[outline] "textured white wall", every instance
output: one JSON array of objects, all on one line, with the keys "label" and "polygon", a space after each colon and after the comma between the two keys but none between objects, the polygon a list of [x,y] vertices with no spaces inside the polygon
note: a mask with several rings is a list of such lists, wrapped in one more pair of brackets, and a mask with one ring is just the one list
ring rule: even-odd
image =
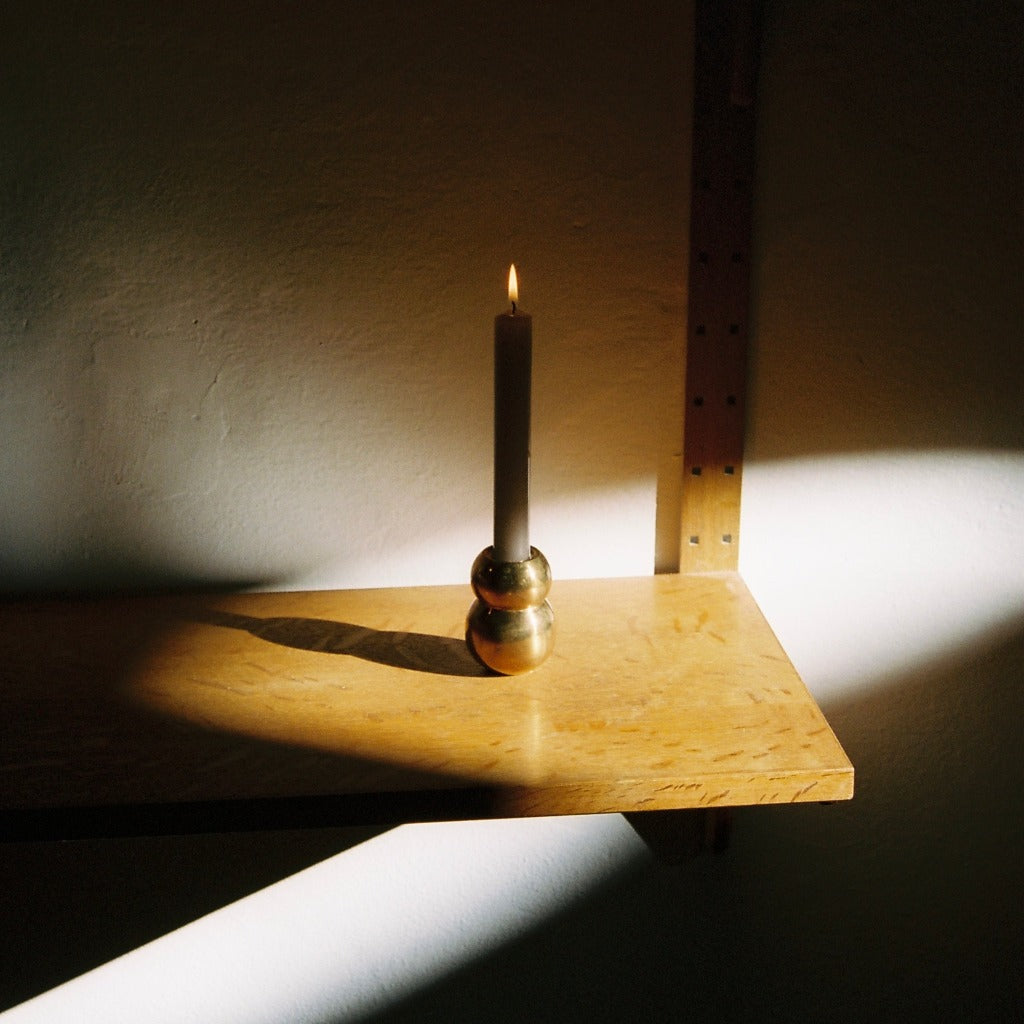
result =
[{"label": "textured white wall", "polygon": [[491,333],[494,315],[506,308],[505,277],[513,260],[535,325],[534,536],[562,577],[649,572],[654,561],[656,473],[677,447],[685,270],[688,82],[684,73],[689,25],[686,13],[661,4],[638,17],[623,3],[582,12],[564,5],[495,3],[251,5],[230,2],[187,8],[104,3],[87,12],[16,4],[5,44],[8,105],[4,173],[2,329],[0,583],[4,588],[204,581],[311,588],[464,581],[476,552],[490,542]]},{"label": "textured white wall", "polygon": [[[827,710],[858,769],[858,795],[847,806],[758,809],[739,815],[729,853],[672,869],[650,865],[617,819],[406,828],[357,848],[34,1003],[10,1019],[46,1020],[101,1004],[104,1020],[145,1003],[144,978],[194,978],[180,1004],[248,1014],[251,996],[224,979],[217,955],[264,957],[285,919],[311,952],[258,972],[275,1020],[342,1020],[353,1007],[407,999],[377,1020],[786,1021],[1005,1021],[1021,1018],[1022,923],[1013,898],[1023,884],[1018,724],[1024,712],[1024,469],[1021,464],[1021,151],[1018,119],[1019,4],[961,8],[867,3],[769,4],[764,68],[752,399],[741,552],[744,571],[780,636]],[[204,550],[209,524],[179,535],[157,500],[138,498],[139,519],[166,547],[134,545],[171,574],[295,578],[353,570],[359,557],[333,545],[351,529],[325,509],[338,500],[330,481],[300,516],[301,491],[277,488],[271,468],[304,476],[292,444],[266,445],[277,431],[319,436],[321,428],[377,440],[423,418],[455,422],[443,379],[435,407],[379,406],[354,389],[362,421],[337,408],[336,374],[359,365],[379,396],[399,395],[375,372],[364,326],[343,338],[364,360],[318,355],[311,377],[271,342],[344,329],[305,295],[334,310],[345,279],[289,276],[287,246],[266,262],[259,226],[237,211],[234,230],[213,231],[213,218],[195,218],[194,233],[216,235],[202,258],[271,289],[257,314],[240,284],[234,306],[203,308],[221,324],[206,344],[220,357],[235,352],[212,410],[243,414],[242,379],[271,403],[250,418],[249,439],[227,437],[229,486],[206,504],[210,517],[249,515],[253,493],[282,516],[265,524],[264,549],[222,522],[216,552]],[[569,254],[588,266],[639,255],[638,238],[678,238],[602,207],[596,201],[577,228],[555,215],[476,245],[461,274],[451,270],[446,221],[433,251],[454,306],[481,308],[451,330],[459,367],[485,338],[506,247],[536,250],[517,259],[535,288],[538,341],[546,310],[567,325],[552,341],[587,384],[584,401],[550,380],[539,404],[574,485],[545,484],[544,515],[593,512],[606,492],[609,535],[627,507],[647,548],[654,498],[626,447],[648,443],[632,420],[656,404],[625,402],[642,391],[655,339],[622,348],[617,337],[666,297],[657,266],[582,326],[583,288]],[[80,458],[98,469],[82,424],[12,387],[2,403],[10,422],[65,424],[32,451],[62,463],[65,473],[25,473],[20,493],[58,494]],[[100,513],[56,530],[23,518],[18,572],[27,582],[84,575],[85,525],[102,535]],[[54,336],[15,323],[4,350],[5,372],[43,351],[57,373],[58,334],[87,354],[56,297]],[[532,153],[560,153],[565,131],[612,97],[581,85]],[[59,888],[63,852],[37,850],[20,861],[25,891]],[[591,170],[627,191],[645,181],[626,138]],[[382,895],[374,907],[342,899],[335,913],[304,912],[304,892],[344,893],[357,878]],[[470,550],[486,526],[486,483],[473,519],[427,503],[425,522],[465,522]],[[135,358],[175,365],[180,322],[169,320]],[[593,60],[615,67],[644,21],[632,11]],[[407,498],[390,466],[351,462],[400,507]],[[451,453],[451,479],[462,488],[469,465],[486,474],[485,434],[474,453]],[[403,915],[424,911],[437,918],[409,957]],[[639,103],[658,105],[657,66],[631,76]],[[184,394],[201,397],[221,364],[213,359],[188,378]],[[545,210],[572,206],[555,184],[530,193]],[[678,296],[665,303],[662,342],[675,347]],[[60,387],[95,396],[95,379],[66,370]],[[113,540],[97,555],[131,578],[152,567],[117,562]],[[309,457],[331,481],[344,479],[327,447]],[[512,885],[506,914],[474,886]],[[632,380],[621,405],[610,402],[608,373]],[[585,441],[592,424],[605,424],[613,454]],[[185,430],[218,432],[168,400]],[[417,287],[425,318],[444,318],[430,303],[425,273]],[[553,14],[551,45],[564,45],[568,15]],[[99,308],[93,291],[76,308],[88,327]],[[424,892],[388,886],[421,871]],[[331,949],[342,973],[353,984],[331,989]],[[403,234],[414,230],[420,200],[409,198]],[[616,496],[624,481],[642,491],[635,505]],[[112,847],[105,856],[131,864],[136,848]],[[265,366],[276,386],[253,384],[252,368]],[[578,26],[592,48],[604,21]],[[60,503],[39,499],[32,509],[57,517]],[[569,96],[549,81],[534,100]],[[404,987],[453,970],[416,995]],[[43,294],[30,273],[15,294]],[[384,224],[378,252],[398,252]],[[176,848],[183,859],[203,856],[197,843]],[[366,280],[355,308],[373,309]],[[582,172],[566,161],[551,182]],[[422,449],[450,456],[428,433]],[[304,197],[293,210],[299,222],[311,217]],[[438,348],[421,365],[446,368]],[[177,232],[189,204],[166,219]],[[382,294],[398,294],[394,266]],[[401,343],[409,328],[380,330]],[[323,418],[296,422],[297,407]]]}]

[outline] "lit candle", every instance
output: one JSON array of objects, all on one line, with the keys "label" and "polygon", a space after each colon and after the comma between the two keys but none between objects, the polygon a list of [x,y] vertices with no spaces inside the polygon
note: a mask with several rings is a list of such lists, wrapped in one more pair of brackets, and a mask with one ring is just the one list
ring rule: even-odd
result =
[{"label": "lit candle", "polygon": [[496,561],[523,561],[531,556],[528,524],[532,339],[532,318],[518,310],[518,285],[516,271],[513,264],[509,272],[508,292],[511,309],[495,318],[494,351],[494,547]]}]

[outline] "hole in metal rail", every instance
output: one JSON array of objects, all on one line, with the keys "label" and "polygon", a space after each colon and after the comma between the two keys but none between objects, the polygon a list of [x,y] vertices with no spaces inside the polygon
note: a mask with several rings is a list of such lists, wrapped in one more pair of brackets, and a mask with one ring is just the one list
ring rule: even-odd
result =
[{"label": "hole in metal rail", "polygon": [[702,472],[702,467],[698,466],[692,466],[691,471],[692,475],[696,476],[700,476]]},{"label": "hole in metal rail", "polygon": [[691,546],[695,546],[699,544],[699,535],[691,535],[689,538],[689,543]]},{"label": "hole in metal rail", "polygon": [[732,544],[732,534],[722,534],[722,544]]},{"label": "hole in metal rail", "polygon": [[724,468],[725,475],[734,475],[734,470],[735,472],[734,466],[730,465],[726,465]]},{"label": "hole in metal rail", "polygon": [[701,407],[704,402],[703,396],[695,396],[693,400],[694,406]]}]

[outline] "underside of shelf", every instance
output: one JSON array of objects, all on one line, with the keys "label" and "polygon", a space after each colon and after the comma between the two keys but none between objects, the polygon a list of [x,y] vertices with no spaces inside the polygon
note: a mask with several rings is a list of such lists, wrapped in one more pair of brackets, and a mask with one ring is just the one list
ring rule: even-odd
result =
[{"label": "underside of shelf", "polygon": [[853,790],[853,768],[738,574],[716,574],[556,582],[551,594],[557,632],[554,654],[538,671],[517,678],[489,675],[469,654],[462,636],[471,594],[467,586],[221,595],[182,595],[17,601],[0,605],[0,836],[9,839],[268,828],[404,821],[701,808],[850,798]]}]

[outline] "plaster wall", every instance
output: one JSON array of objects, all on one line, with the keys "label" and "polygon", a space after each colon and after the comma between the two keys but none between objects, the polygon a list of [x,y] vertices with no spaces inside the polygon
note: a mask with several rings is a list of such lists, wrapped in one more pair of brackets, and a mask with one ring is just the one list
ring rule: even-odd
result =
[{"label": "plaster wall", "polygon": [[[374,837],[336,833],[6,849],[5,943],[39,978],[77,942],[121,953],[160,921],[176,923],[361,839],[367,840],[11,1012],[10,1020],[1009,1021],[1024,1015],[1019,722],[1024,646],[1021,7],[884,3],[767,4],[761,102],[749,455],[744,469],[742,571],[857,766],[857,795],[849,805],[766,808],[737,813],[730,850],[680,867],[652,862],[619,818],[408,827]],[[356,79],[382,70],[368,51],[343,60],[364,114],[345,123],[382,139],[388,117],[404,128],[390,164],[369,144],[363,179],[344,160],[326,119],[293,100],[333,94],[334,60],[313,87],[308,64],[281,56],[272,83],[142,132],[153,150],[173,157],[197,115],[206,141],[166,171],[125,142],[138,134],[131,93],[88,77],[79,29],[37,26],[37,81],[18,128],[37,155],[35,178],[19,173],[4,228],[4,536],[6,578],[21,587],[172,579],[339,585],[455,578],[487,532],[487,381],[472,387],[510,247],[532,291],[539,354],[551,361],[537,403],[537,529],[575,575],[591,575],[593,542],[616,538],[627,546],[622,571],[651,571],[662,463],[672,464],[684,278],[684,108],[664,105],[687,29],[674,9],[611,6],[579,20],[556,6],[517,69],[487,47],[478,60],[518,81],[525,66],[537,111],[506,138],[481,121],[451,62],[425,56],[484,21],[498,39],[506,15],[480,7],[441,40],[424,23],[404,45],[410,101],[361,94]],[[84,144],[77,163],[33,125],[48,94],[63,137],[106,106],[81,99],[97,89],[136,127]],[[298,44],[265,10],[241,35],[264,54]],[[203,30],[222,75],[246,77],[251,51],[224,70],[237,24]],[[447,188],[452,167],[431,148],[445,131],[463,139],[461,171],[478,189]],[[75,117],[58,117],[67,62],[81,83]],[[571,38],[590,53],[573,72],[551,70]],[[613,267],[589,306],[581,268]],[[156,46],[149,90],[166,81],[171,50]],[[506,173],[509,187],[492,186],[483,164]],[[517,203],[549,213],[525,224]]]},{"label": "plaster wall", "polygon": [[[13,4],[4,36],[5,97],[2,405],[0,581],[5,589],[209,582],[304,588],[460,582],[491,535],[491,341],[493,316],[507,308],[507,266],[518,263],[522,308],[535,316],[533,536],[563,577],[648,573],[654,557],[656,475],[677,447],[685,270],[689,23],[685,10],[657,3],[636,17],[624,4],[601,4],[584,14],[565,5],[474,3],[214,4],[188,8],[106,2],[94,6]],[[601,521],[597,537],[580,528],[581,518]]]}]

